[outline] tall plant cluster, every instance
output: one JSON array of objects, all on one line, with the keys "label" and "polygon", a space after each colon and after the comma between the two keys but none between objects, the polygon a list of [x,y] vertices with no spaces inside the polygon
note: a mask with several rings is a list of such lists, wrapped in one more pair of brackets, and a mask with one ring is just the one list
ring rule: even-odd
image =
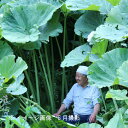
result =
[{"label": "tall plant cluster", "polygon": [[68,91],[70,87],[69,84],[73,84],[73,80],[72,78],[74,74],[75,66],[81,64],[89,66],[88,78],[91,86],[96,86],[100,88],[102,95],[101,106],[101,111],[97,118],[98,123],[88,124],[83,124],[77,127],[80,128],[103,128],[101,127],[110,128],[128,128],[128,98],[127,94],[128,86],[128,51],[127,47],[128,27],[128,0],[52,0],[1,0],[0,3],[0,79],[0,103],[1,109],[0,113],[1,123],[1,127],[10,128],[18,127],[23,128],[52,128],[50,127],[59,128],[65,127],[70,128],[76,127],[68,124],[52,116]]}]

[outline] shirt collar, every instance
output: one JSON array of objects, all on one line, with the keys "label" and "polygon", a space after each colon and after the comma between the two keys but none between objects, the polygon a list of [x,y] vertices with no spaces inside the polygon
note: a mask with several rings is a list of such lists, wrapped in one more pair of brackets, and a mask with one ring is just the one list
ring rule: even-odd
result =
[{"label": "shirt collar", "polygon": [[[82,87],[82,86],[77,83],[77,87]],[[90,87],[89,83],[87,86],[86,84],[86,87]]]}]

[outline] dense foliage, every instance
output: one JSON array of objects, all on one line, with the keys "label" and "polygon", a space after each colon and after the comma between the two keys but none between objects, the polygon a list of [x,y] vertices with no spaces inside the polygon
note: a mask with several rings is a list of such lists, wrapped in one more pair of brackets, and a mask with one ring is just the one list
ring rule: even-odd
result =
[{"label": "dense foliage", "polygon": [[[0,95],[0,115],[1,127],[10,128],[18,127],[21,128],[62,128],[65,126],[68,128],[78,127],[79,128],[127,128],[128,126],[128,98],[127,94],[128,86],[128,38],[128,0],[52,0],[1,0],[0,3]],[[82,124],[78,126],[72,126],[52,116],[56,111],[62,101],[73,83],[75,82],[74,78],[76,67],[80,64],[89,66],[88,78],[91,86],[97,86],[101,91],[102,95],[101,106],[101,110],[97,118],[97,123],[89,124]],[[65,113],[70,113],[70,111],[66,111]]]}]

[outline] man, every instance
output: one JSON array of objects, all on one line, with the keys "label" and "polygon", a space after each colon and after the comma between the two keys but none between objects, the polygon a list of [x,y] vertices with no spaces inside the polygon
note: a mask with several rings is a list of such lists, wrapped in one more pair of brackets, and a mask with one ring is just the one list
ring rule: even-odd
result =
[{"label": "man", "polygon": [[88,71],[88,67],[84,66],[79,66],[76,72],[76,77],[75,75],[76,82],[70,90],[65,99],[64,99],[62,104],[60,108],[57,113],[54,114],[54,116],[58,116],[66,109],[68,109],[71,103],[74,102],[74,106],[73,113],[74,115],[78,115],[79,119],[80,120],[75,121],[71,121],[67,120],[66,122],[74,124],[77,123],[87,123],[85,122],[94,123],[96,120],[96,116],[98,113],[100,109],[99,99],[100,97],[100,93],[98,88],[93,86],[90,86],[88,83],[87,73]]}]

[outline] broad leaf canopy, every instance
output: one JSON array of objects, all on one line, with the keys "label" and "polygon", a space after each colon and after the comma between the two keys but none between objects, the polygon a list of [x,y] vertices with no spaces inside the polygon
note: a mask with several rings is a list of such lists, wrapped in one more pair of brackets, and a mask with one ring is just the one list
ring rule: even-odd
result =
[{"label": "broad leaf canopy", "polygon": [[0,60],[0,73],[2,77],[9,79],[13,77],[18,77],[23,71],[27,69],[27,63],[26,65],[25,61],[23,61],[21,57],[19,57],[16,59],[16,63],[15,60],[15,56],[13,55],[8,55],[10,56],[5,56],[4,58]]},{"label": "broad leaf canopy", "polygon": [[88,79],[89,77],[90,84],[98,86],[100,88],[108,86],[108,87],[116,84],[119,84],[119,79],[117,73],[117,69],[122,65],[124,61],[128,60],[128,49],[122,48],[118,48],[116,49],[115,49],[104,54],[101,59],[99,59],[95,62],[89,67],[89,74]]},{"label": "broad leaf canopy", "polygon": [[54,14],[51,20],[49,21],[44,25],[42,25],[39,29],[40,33],[41,32],[39,40],[44,41],[49,41],[49,37],[54,37],[59,35],[59,33],[62,33],[63,29],[61,24],[59,22],[59,16],[60,16],[58,12],[54,13]]},{"label": "broad leaf canopy", "polygon": [[95,61],[96,58],[97,60],[97,56],[93,55],[91,55],[91,49],[89,45],[83,44],[85,45],[82,45],[76,48],[70,52],[69,51],[68,55],[66,55],[62,63],[61,62],[61,67],[67,67],[76,65],[82,63],[82,62],[90,60],[91,61]]},{"label": "broad leaf canopy", "polygon": [[127,90],[114,90],[112,89],[108,91],[106,95],[106,98],[113,98],[117,100],[128,100],[128,97],[126,96],[127,94]]},{"label": "broad leaf canopy", "polygon": [[112,6],[108,1],[104,0],[77,0],[77,3],[76,0],[67,0],[66,3],[66,5],[69,10],[74,10],[72,11],[77,10],[88,10],[99,11],[103,14],[107,14],[110,10]]},{"label": "broad leaf canopy", "polygon": [[109,128],[113,127],[114,124],[114,128],[127,128],[127,126],[125,124],[123,118],[122,120],[122,115],[118,112],[117,111],[113,118],[111,118],[111,119],[108,123],[106,127],[105,125],[105,128]]},{"label": "broad leaf canopy", "polygon": [[119,42],[127,39],[128,35],[128,19],[127,21],[128,17],[128,1],[126,0],[122,0],[118,6],[113,7],[109,13],[107,18],[105,24],[98,27],[96,30],[95,35],[96,33],[96,38],[105,39],[107,39],[114,43],[117,42]]},{"label": "broad leaf canopy", "polygon": [[78,35],[84,37],[82,38],[87,38],[88,34],[93,31],[100,25],[104,23],[104,16],[102,15],[99,14],[101,13],[94,11],[87,11],[76,21],[75,26],[75,33]]},{"label": "broad leaf canopy", "polygon": [[120,83],[118,84],[125,85],[123,86],[128,87],[128,60],[124,62],[117,71],[118,76]]},{"label": "broad leaf canopy", "polygon": [[13,55],[13,50],[11,48],[6,42],[0,41],[0,60],[4,57],[9,55]]},{"label": "broad leaf canopy", "polygon": [[3,31],[3,37],[11,42],[25,43],[26,42],[33,41],[37,41],[39,37],[40,32],[38,31],[39,27],[47,23],[51,18],[53,14],[56,10],[57,8],[54,6],[50,4],[44,3],[35,3],[37,4],[29,5],[30,6],[21,5],[14,8],[11,8],[9,11],[5,12],[5,13],[3,17],[1,26]]},{"label": "broad leaf canopy", "polygon": [[121,0],[106,0],[109,2],[113,5],[115,6],[118,5]]},{"label": "broad leaf canopy", "polygon": [[20,84],[23,82],[24,76],[22,73],[19,77],[17,77],[14,83],[9,85],[9,86],[6,90],[6,92],[11,94],[14,95],[19,95],[24,94],[27,90],[28,89],[24,86]]}]

